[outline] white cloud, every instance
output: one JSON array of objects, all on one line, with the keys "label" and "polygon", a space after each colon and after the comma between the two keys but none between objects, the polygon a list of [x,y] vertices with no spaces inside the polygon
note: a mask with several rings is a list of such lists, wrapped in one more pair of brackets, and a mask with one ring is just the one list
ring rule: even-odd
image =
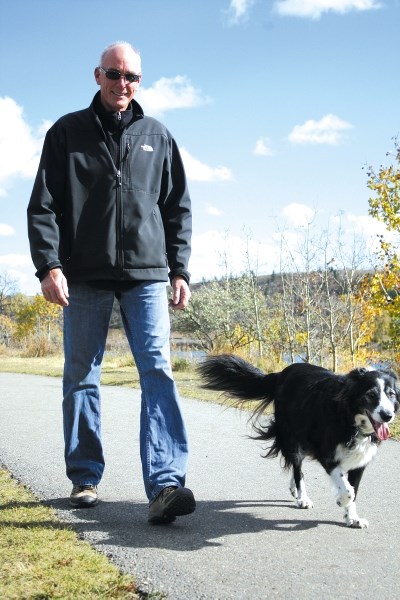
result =
[{"label": "white cloud", "polygon": [[227,14],[229,23],[233,25],[237,24],[244,20],[248,17],[248,13],[253,4],[254,4],[255,0],[231,0],[229,7],[224,13]]},{"label": "white cloud", "polygon": [[194,235],[192,241],[192,255],[189,267],[193,282],[198,282],[204,279],[221,278],[225,273],[227,267],[229,274],[238,275],[247,269],[246,258],[246,252],[248,251],[252,267],[260,274],[271,272],[276,267],[279,247],[275,244],[246,239],[238,236],[228,235],[224,232],[216,230],[210,230],[202,234]]},{"label": "white cloud", "polygon": [[[231,235],[219,230],[209,230],[201,234],[193,234],[192,255],[189,267],[193,282],[223,277],[227,272],[233,275],[238,275],[246,270],[246,252],[248,251],[252,266],[260,275],[279,271],[280,267],[290,263],[287,259],[289,255],[295,255],[299,261],[304,248],[304,242],[306,233],[304,227],[310,224],[310,236],[314,242],[321,236],[322,241],[329,239],[330,247],[334,250],[337,246],[337,236],[339,232],[345,255],[347,247],[351,254],[353,248],[359,252],[360,268],[368,268],[376,261],[373,253],[380,252],[378,235],[384,235],[385,239],[395,242],[399,240],[400,234],[389,233],[383,224],[367,215],[355,215],[351,213],[344,213],[337,217],[326,218],[326,214],[316,214],[312,208],[303,204],[292,203],[284,208],[285,222],[282,229],[265,235],[259,240]],[[323,252],[317,252],[314,257],[316,262],[323,262]]]},{"label": "white cloud", "polygon": [[349,123],[332,114],[328,114],[319,121],[311,120],[306,121],[303,125],[296,125],[287,138],[294,144],[318,144],[337,145],[344,139],[344,132],[354,127]]},{"label": "white cloud", "polygon": [[11,254],[0,255],[0,272],[4,272],[17,281],[19,289],[22,293],[29,295],[34,295],[41,292],[40,283],[38,279],[34,276],[35,270],[31,258],[29,254],[23,254],[9,253]]},{"label": "white cloud", "polygon": [[223,215],[223,212],[216,207],[212,205],[208,204],[206,207],[206,213],[212,216],[216,216],[218,217]]},{"label": "white cloud", "polygon": [[269,138],[265,137],[261,138],[259,138],[256,143],[255,147],[253,151],[253,154],[257,156],[272,156],[273,153],[270,147],[270,142]]},{"label": "white cloud", "polygon": [[349,229],[353,232],[360,235],[370,243],[376,249],[380,248],[378,236],[384,236],[385,240],[395,243],[399,243],[399,233],[387,230],[386,225],[369,215],[354,215],[350,213],[345,216],[349,225]]},{"label": "white cloud", "polygon": [[222,166],[211,167],[201,162],[192,156],[190,154],[185,148],[180,148],[180,150],[186,173],[188,179],[194,181],[201,181],[205,182],[218,181],[229,181],[234,178],[230,169]]},{"label": "white cloud", "polygon": [[274,8],[281,16],[295,16],[309,18],[316,20],[320,18],[323,13],[328,11],[344,14],[354,10],[357,11],[362,11],[376,9],[381,7],[381,3],[374,0],[279,0],[274,3]]},{"label": "white cloud", "polygon": [[137,98],[147,115],[158,116],[169,110],[186,108],[190,108],[210,102],[210,98],[203,96],[201,91],[193,86],[187,77],[179,75],[173,78],[162,78],[155,82],[151,88],[140,87],[137,94]]},{"label": "white cloud", "polygon": [[4,224],[0,223],[0,236],[11,236],[15,235],[15,231],[13,227],[7,224]]},{"label": "white cloud", "polygon": [[315,216],[315,211],[311,208],[306,205],[298,203],[291,203],[283,208],[282,212],[291,226],[298,227],[306,227],[311,224]]},{"label": "white cloud", "polygon": [[29,296],[33,296],[41,293],[41,289],[39,280],[34,276],[32,269],[30,270],[27,268],[23,271],[16,269],[7,269],[7,274],[15,280],[16,280],[20,292]]},{"label": "white cloud", "polygon": [[38,127],[37,132],[43,139],[47,132],[53,124],[54,123],[50,120],[43,120],[42,124]]},{"label": "white cloud", "polygon": [[27,178],[34,177],[36,173],[42,147],[44,134],[50,125],[48,121],[43,123],[37,131],[33,131],[24,118],[23,109],[11,97],[0,97],[0,187],[0,196],[6,196],[5,189],[10,180],[14,177],[23,177]]},{"label": "white cloud", "polygon": [[0,265],[4,265],[7,269],[10,268],[16,268],[23,267],[28,265],[32,266],[32,271],[34,268],[32,264],[31,258],[29,254],[8,254],[6,255],[0,255]]}]

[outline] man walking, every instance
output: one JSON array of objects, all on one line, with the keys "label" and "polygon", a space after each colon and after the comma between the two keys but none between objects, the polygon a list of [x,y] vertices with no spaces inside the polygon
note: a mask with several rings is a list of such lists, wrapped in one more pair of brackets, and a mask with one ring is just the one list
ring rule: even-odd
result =
[{"label": "man walking", "polygon": [[[64,345],[63,412],[66,472],[73,485],[70,502],[74,508],[94,507],[98,501],[97,487],[101,480],[104,468],[100,418],[100,373],[114,297],[118,300],[125,332],[139,373],[142,393],[140,423],[140,452],[145,490],[149,501],[149,523],[168,523],[195,510],[195,498],[185,484],[188,449],[187,436],[170,364],[169,334],[170,330],[166,286],[169,277],[172,287],[172,308],[184,310],[190,298],[188,265],[191,234],[191,208],[184,170],[176,143],[167,129],[156,120],[145,116],[134,96],[141,82],[141,58],[137,51],[127,42],[118,42],[106,47],[94,72],[96,82],[100,87],[89,108],[62,116],[47,132],[39,167],[28,208],[28,230],[32,257],[45,299],[64,307]],[[123,473],[121,483],[129,476]]]}]

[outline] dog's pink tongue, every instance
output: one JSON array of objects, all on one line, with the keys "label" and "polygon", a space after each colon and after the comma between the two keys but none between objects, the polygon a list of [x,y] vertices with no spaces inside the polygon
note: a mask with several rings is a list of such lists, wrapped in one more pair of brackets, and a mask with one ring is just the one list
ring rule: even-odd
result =
[{"label": "dog's pink tongue", "polygon": [[383,441],[388,439],[390,437],[390,433],[388,425],[386,423],[378,424],[376,422],[376,434],[379,440]]}]

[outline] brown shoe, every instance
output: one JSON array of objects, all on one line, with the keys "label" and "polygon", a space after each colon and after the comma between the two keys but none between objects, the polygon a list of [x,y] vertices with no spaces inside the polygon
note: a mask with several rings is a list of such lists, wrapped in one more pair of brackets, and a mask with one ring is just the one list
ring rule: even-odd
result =
[{"label": "brown shoe", "polygon": [[93,485],[74,485],[70,497],[70,504],[75,508],[87,508],[92,507],[98,504],[98,500],[97,487]]},{"label": "brown shoe", "polygon": [[149,507],[149,515],[148,522],[154,524],[167,524],[173,522],[177,516],[187,515],[195,511],[196,505],[195,499],[191,490],[187,488],[170,486],[163,489]]}]

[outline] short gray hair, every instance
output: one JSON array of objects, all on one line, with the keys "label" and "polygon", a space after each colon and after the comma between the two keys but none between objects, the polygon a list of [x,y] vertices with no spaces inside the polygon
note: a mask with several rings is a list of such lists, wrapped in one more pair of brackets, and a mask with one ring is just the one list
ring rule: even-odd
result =
[{"label": "short gray hair", "polygon": [[141,62],[141,58],[140,53],[133,45],[128,42],[124,41],[117,41],[110,44],[105,47],[101,54],[100,59],[99,65],[103,65],[103,62],[106,55],[109,51],[116,47],[123,46],[128,49],[132,51],[138,56]]}]

